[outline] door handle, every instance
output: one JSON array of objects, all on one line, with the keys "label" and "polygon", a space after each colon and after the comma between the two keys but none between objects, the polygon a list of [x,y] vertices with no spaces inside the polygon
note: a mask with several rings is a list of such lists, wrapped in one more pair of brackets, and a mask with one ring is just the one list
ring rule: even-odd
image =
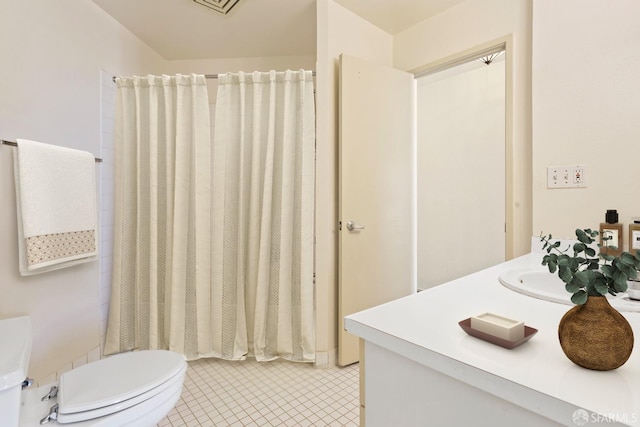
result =
[{"label": "door handle", "polygon": [[347,220],[346,226],[347,230],[351,231],[355,231],[364,230],[365,228],[365,227],[358,224],[353,221],[349,220],[348,222]]}]

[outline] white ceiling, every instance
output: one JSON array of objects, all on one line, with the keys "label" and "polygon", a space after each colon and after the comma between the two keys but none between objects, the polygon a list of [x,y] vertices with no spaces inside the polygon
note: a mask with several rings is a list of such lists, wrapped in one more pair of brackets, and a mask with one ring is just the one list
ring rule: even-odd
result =
[{"label": "white ceiling", "polygon": [[382,29],[391,34],[395,34],[404,30],[459,3],[465,0],[333,0],[337,3],[357,14]]},{"label": "white ceiling", "polygon": [[[226,16],[196,3],[192,0],[92,0],[167,60],[217,58],[316,55],[316,0],[240,0]],[[462,1],[458,0],[334,0],[338,3],[391,34],[401,31]]]}]

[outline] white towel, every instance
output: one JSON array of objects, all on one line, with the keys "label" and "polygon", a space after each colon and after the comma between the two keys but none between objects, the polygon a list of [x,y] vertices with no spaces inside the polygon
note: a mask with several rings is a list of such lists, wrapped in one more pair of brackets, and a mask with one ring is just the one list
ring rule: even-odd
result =
[{"label": "white towel", "polygon": [[14,159],[17,207],[19,251],[19,268],[22,275],[30,275],[58,269],[97,259],[98,250],[95,169],[95,159],[91,153],[22,139],[18,139]]}]

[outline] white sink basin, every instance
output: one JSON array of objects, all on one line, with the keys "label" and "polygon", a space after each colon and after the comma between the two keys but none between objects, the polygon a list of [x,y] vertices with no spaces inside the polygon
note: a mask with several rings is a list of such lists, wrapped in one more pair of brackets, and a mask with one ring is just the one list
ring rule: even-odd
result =
[{"label": "white sink basin", "polygon": [[[570,300],[571,294],[565,290],[565,285],[557,276],[557,274],[552,274],[544,267],[534,269],[528,268],[518,268],[505,271],[499,278],[500,283],[509,289],[519,293],[543,300],[569,305],[574,305]],[[626,293],[619,293],[615,296],[607,295],[607,297],[612,306],[619,311],[634,312],[640,312],[640,301],[631,300]]]}]

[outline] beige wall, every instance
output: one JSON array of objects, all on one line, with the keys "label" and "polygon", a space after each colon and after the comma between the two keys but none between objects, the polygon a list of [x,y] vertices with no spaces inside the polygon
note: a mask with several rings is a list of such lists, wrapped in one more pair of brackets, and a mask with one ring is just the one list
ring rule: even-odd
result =
[{"label": "beige wall", "polygon": [[507,81],[510,86],[507,92],[507,110],[511,110],[511,119],[507,124],[507,137],[511,139],[506,152],[512,166],[507,169],[507,191],[513,197],[507,208],[507,226],[513,237],[511,244],[507,243],[507,259],[529,252],[531,233],[532,194],[531,187],[531,93],[530,64],[531,46],[531,0],[489,0],[475,1],[471,0],[459,4],[394,36],[394,66],[399,69],[416,72],[463,56],[482,46],[486,47],[497,41],[506,40],[510,45],[512,54],[507,62]]},{"label": "beige wall", "polygon": [[[534,236],[543,231],[558,237],[573,238],[575,228],[597,228],[607,209],[618,209],[620,221],[625,224],[624,239],[627,245],[627,227],[632,217],[640,215],[640,3],[634,0],[617,0],[613,2],[604,0],[564,0],[560,2],[551,0],[535,0],[533,6],[533,229]],[[573,164],[585,164],[587,188],[566,190],[546,189],[546,166]]]},{"label": "beige wall", "polygon": [[[101,69],[114,74],[144,73],[161,70],[165,61],[90,1],[4,0],[0,3],[0,55],[2,59],[0,71],[0,139],[25,138],[100,153],[100,85]],[[66,366],[99,346],[99,263],[95,262],[30,277],[20,277],[18,270],[15,198],[11,147],[0,145],[0,279],[0,319],[24,314],[32,316],[34,337],[30,373],[38,380]]]},{"label": "beige wall", "polygon": [[331,0],[317,0],[317,76],[316,80],[317,94],[316,101],[317,105],[316,204],[316,330],[317,364],[322,365],[335,363],[335,351],[337,347],[337,330],[338,326],[337,311],[337,195],[338,93],[338,59],[340,54],[344,53],[376,63],[390,66],[392,62],[392,46],[393,40],[391,36]]}]

